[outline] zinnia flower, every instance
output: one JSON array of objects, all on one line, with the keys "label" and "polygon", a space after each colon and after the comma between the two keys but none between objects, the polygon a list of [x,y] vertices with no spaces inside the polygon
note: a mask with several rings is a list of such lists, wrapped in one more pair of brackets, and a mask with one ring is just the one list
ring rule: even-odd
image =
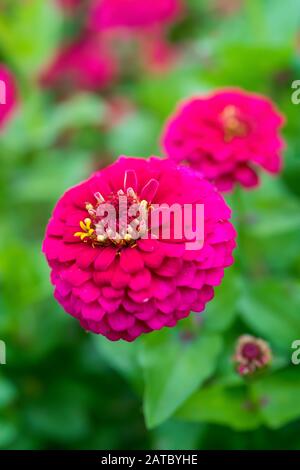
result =
[{"label": "zinnia flower", "polygon": [[168,157],[178,162],[183,162],[202,172],[204,176],[213,182],[222,191],[228,191],[237,183],[247,188],[255,187],[260,181],[256,170],[260,167],[271,173],[275,174],[279,172],[282,166],[281,151],[283,144],[279,131],[283,123],[283,118],[279,113],[272,102],[265,97],[240,90],[222,90],[205,97],[194,98],[183,104],[171,118],[167,124],[163,137],[163,144]]},{"label": "zinnia flower", "polygon": [[236,363],[237,370],[240,375],[251,375],[260,369],[264,368],[269,365],[272,359],[272,355],[271,350],[267,342],[259,338],[254,337],[250,335],[242,335],[238,340],[234,357],[234,360]]},{"label": "zinnia flower", "polygon": [[[229,221],[230,211],[222,197],[209,182],[188,168],[179,167],[173,162],[153,157],[149,160],[121,157],[118,161],[93,175],[89,179],[67,191],[57,203],[46,231],[43,249],[51,269],[51,279],[55,289],[54,296],[67,312],[78,319],[82,327],[95,333],[101,334],[112,340],[122,339],[132,341],[141,334],[167,326],[172,328],[181,319],[188,316],[190,311],[201,312],[214,295],[214,287],[221,282],[225,268],[233,263],[232,252],[235,246],[235,230]],[[146,223],[155,204],[176,204],[180,207],[184,204],[204,204],[204,245],[198,249],[188,249],[184,238],[178,239],[171,235],[168,239],[150,237]],[[108,203],[121,213],[119,205],[124,196],[128,198],[127,211],[137,204],[141,219],[123,218],[122,230],[112,234],[109,227],[103,231],[105,224],[99,213]],[[137,236],[132,238],[132,225],[136,226]]]},{"label": "zinnia flower", "polygon": [[11,73],[5,65],[0,64],[0,128],[2,128],[6,123],[15,107],[16,103],[16,91],[15,82],[13,77]]},{"label": "zinnia flower", "polygon": [[180,10],[180,0],[96,0],[91,8],[90,23],[91,27],[96,30],[101,30],[115,28],[140,28],[153,27],[167,23],[173,20],[178,14]]},{"label": "zinnia flower", "polygon": [[91,35],[87,35],[76,42],[65,46],[60,50],[46,71],[42,74],[41,81],[44,86],[49,87],[58,87],[65,91],[72,89],[80,89],[90,91],[96,91],[107,86],[113,82],[116,76],[117,70],[117,65],[115,60],[110,51],[95,37]]}]

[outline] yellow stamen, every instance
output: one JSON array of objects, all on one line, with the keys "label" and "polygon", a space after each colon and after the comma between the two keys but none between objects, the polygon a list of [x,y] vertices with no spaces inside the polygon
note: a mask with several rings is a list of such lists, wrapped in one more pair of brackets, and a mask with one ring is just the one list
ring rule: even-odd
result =
[{"label": "yellow stamen", "polygon": [[84,232],[78,232],[74,233],[74,236],[79,237],[80,237],[81,240],[83,240],[88,237],[90,237],[93,235],[94,231],[95,230],[91,228],[91,219],[87,218],[83,220],[85,221],[80,221],[80,226],[83,231]]},{"label": "yellow stamen", "polygon": [[234,106],[230,105],[225,107],[221,114],[221,119],[223,123],[224,129],[224,137],[226,142],[230,142],[234,137],[245,137],[247,132],[247,128],[245,124],[240,119],[238,113],[238,109]]}]

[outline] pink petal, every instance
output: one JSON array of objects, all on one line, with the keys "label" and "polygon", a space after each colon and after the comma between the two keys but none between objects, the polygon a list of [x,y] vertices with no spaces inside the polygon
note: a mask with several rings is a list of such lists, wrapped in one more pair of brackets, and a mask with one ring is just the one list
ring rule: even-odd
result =
[{"label": "pink petal", "polygon": [[150,253],[144,253],[143,255],[143,259],[146,266],[150,268],[158,268],[161,264],[164,258],[163,257],[163,256],[159,250],[155,250],[154,252]]},{"label": "pink petal", "polygon": [[152,319],[147,320],[147,323],[151,329],[155,330],[159,330],[160,329],[166,325],[166,318],[164,315],[160,315],[158,314],[151,318]]},{"label": "pink petal", "polygon": [[142,238],[137,241],[137,245],[140,250],[144,252],[153,252],[155,249],[157,245],[157,240],[147,239]]},{"label": "pink petal", "polygon": [[117,289],[127,287],[129,283],[130,279],[130,274],[126,272],[120,267],[120,263],[118,262],[115,267],[113,274],[111,278],[111,286]]},{"label": "pink petal", "polygon": [[124,188],[125,192],[126,192],[128,188],[132,188],[136,193],[137,189],[137,176],[135,171],[133,170],[126,170],[124,180]]},{"label": "pink petal", "polygon": [[132,276],[131,277],[129,284],[129,286],[132,290],[137,291],[146,288],[150,285],[151,281],[151,275],[149,271],[150,270],[144,269],[143,270]]},{"label": "pink petal", "polygon": [[76,287],[73,291],[76,296],[80,297],[83,302],[88,303],[94,302],[99,296],[100,295],[100,291],[98,287],[93,284],[92,282],[88,282],[83,285],[84,286],[78,287]]},{"label": "pink petal", "polygon": [[172,277],[176,275],[180,270],[182,266],[182,260],[177,259],[173,258],[166,258],[162,264],[157,270],[157,274],[161,276],[170,277]]},{"label": "pink petal", "polygon": [[165,280],[154,276],[151,284],[151,288],[154,297],[160,300],[163,300],[171,294],[172,294],[174,290],[174,286],[171,280]]},{"label": "pink petal", "polygon": [[148,202],[152,202],[155,196],[159,186],[159,182],[155,179],[151,179],[143,188],[141,192],[140,198],[143,200],[145,200]]},{"label": "pink petal", "polygon": [[99,299],[99,301],[101,305],[106,312],[111,313],[115,312],[120,307],[121,301],[123,299],[109,299],[102,296]]},{"label": "pink petal", "polygon": [[92,274],[88,271],[81,270],[79,267],[74,264],[73,265],[67,268],[62,271],[61,276],[62,279],[70,284],[75,287],[82,285],[92,277]]},{"label": "pink petal", "polygon": [[82,310],[82,314],[83,318],[87,320],[100,321],[103,317],[105,313],[104,311],[98,303],[91,303],[93,304],[88,304],[83,306]]},{"label": "pink petal", "polygon": [[148,302],[151,296],[151,293],[149,289],[142,289],[138,291],[129,290],[128,293],[129,297],[136,302],[140,304],[141,303]]},{"label": "pink petal", "polygon": [[170,243],[163,241],[161,241],[160,246],[160,248],[166,256],[173,257],[181,258],[182,257],[184,252],[185,252],[185,247],[184,243]]},{"label": "pink petal", "polygon": [[77,258],[77,262],[78,266],[82,269],[86,269],[92,264],[95,259],[97,255],[97,249],[92,247],[86,247],[78,254]]},{"label": "pink petal", "polygon": [[202,301],[205,303],[213,299],[214,295],[214,291],[213,287],[207,285],[203,287],[199,295],[200,295]]},{"label": "pink petal", "polygon": [[116,254],[117,253],[115,248],[111,247],[104,247],[100,252],[96,259],[94,264],[96,270],[104,271],[105,270],[109,267],[115,258]]},{"label": "pink petal", "polygon": [[220,268],[219,269],[215,269],[207,270],[205,274],[205,283],[212,286],[216,286],[220,284],[224,275],[224,269]]},{"label": "pink petal", "polygon": [[249,167],[245,166],[241,167],[236,170],[235,174],[237,181],[247,188],[251,188],[257,186],[259,181],[258,177],[255,171]]},{"label": "pink petal", "polygon": [[123,270],[129,273],[133,273],[138,271],[142,269],[144,265],[143,259],[139,251],[134,248],[126,248],[122,250],[120,257],[120,265]]},{"label": "pink petal", "polygon": [[133,327],[135,323],[135,319],[134,316],[124,313],[120,312],[116,312],[112,315],[108,316],[108,321],[111,327],[116,331],[121,331],[126,330]]},{"label": "pink petal", "polygon": [[123,297],[124,293],[124,289],[115,289],[109,286],[107,286],[102,288],[102,293],[105,298],[110,299],[117,299]]}]

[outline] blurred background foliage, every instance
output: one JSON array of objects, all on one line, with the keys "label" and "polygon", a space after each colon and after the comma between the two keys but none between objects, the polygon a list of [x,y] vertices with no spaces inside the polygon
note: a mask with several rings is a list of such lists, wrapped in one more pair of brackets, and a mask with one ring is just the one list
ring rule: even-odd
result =
[{"label": "blurred background foliage", "polygon": [[[0,338],[7,343],[7,365],[0,366],[0,449],[134,449],[139,448],[180,449],[300,449],[300,367],[291,365],[291,341],[300,338],[300,107],[291,103],[292,81],[300,78],[300,0],[186,0],[186,15],[168,29],[169,42],[180,52],[177,62],[160,73],[147,70],[133,60],[130,70],[121,71],[117,82],[101,93],[78,92],[63,100],[39,86],[37,77],[64,38],[74,36],[80,25],[79,18],[65,17],[52,0],[0,0],[0,61],[7,64],[16,76],[19,95],[18,111],[0,136],[0,207],[2,219],[0,235]],[[240,192],[228,197],[240,236],[235,265],[226,274],[222,284],[199,322],[194,315],[175,328],[147,335],[132,344],[111,342],[83,331],[74,319],[65,314],[53,298],[48,268],[41,252],[41,244],[46,224],[54,204],[64,191],[122,154],[143,156],[160,153],[159,136],[165,119],[181,99],[219,87],[232,85],[263,93],[273,98],[287,118],[286,133],[285,172],[278,178],[264,177],[260,188],[251,192]],[[275,358],[270,370],[256,378],[245,380],[236,374],[232,361],[236,339],[245,332],[268,340]],[[114,99],[125,104],[126,111],[107,126],[110,104]]]}]

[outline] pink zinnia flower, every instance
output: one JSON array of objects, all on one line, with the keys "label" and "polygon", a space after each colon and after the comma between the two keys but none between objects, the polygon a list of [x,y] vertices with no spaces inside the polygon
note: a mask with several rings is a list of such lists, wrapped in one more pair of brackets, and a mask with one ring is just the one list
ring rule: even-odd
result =
[{"label": "pink zinnia flower", "polygon": [[247,188],[255,187],[259,181],[257,169],[261,167],[271,173],[275,174],[279,172],[282,166],[281,155],[283,144],[279,132],[284,120],[272,102],[265,97],[240,90],[222,90],[205,97],[194,98],[183,104],[171,118],[167,124],[163,137],[163,144],[168,156],[178,162],[184,162],[201,171],[205,177],[214,182],[221,191],[231,190],[236,182]]},{"label": "pink zinnia flower", "polygon": [[[214,187],[197,173],[183,167],[178,167],[172,161],[153,158],[147,160],[121,157],[116,163],[94,174],[91,178],[67,191],[57,203],[46,231],[43,249],[51,269],[51,279],[55,289],[55,297],[68,313],[77,318],[84,329],[106,336],[111,340],[125,339],[130,342],[141,334],[167,326],[172,328],[181,319],[188,316],[190,311],[201,312],[214,295],[214,287],[221,282],[225,268],[233,263],[232,252],[235,246],[235,232],[229,220],[230,210]],[[185,242],[171,237],[167,240],[145,238],[145,221],[155,204],[204,204],[204,244],[202,249],[187,250]],[[117,208],[124,194],[128,196],[129,205],[138,204],[143,217],[137,228],[140,238],[131,239],[128,221],[122,236],[99,235],[99,227],[104,221],[97,216],[100,206],[108,202]]]},{"label": "pink zinnia flower", "polygon": [[11,115],[16,105],[16,89],[15,82],[14,78],[11,73],[5,65],[0,64],[0,128],[4,126]]},{"label": "pink zinnia flower", "polygon": [[250,335],[243,335],[239,337],[237,342],[235,354],[233,358],[236,364],[237,371],[239,374],[244,376],[253,374],[258,370],[264,368],[270,364],[272,359],[272,353],[270,347],[267,342],[259,338],[254,337]]},{"label": "pink zinnia flower", "polygon": [[42,75],[41,81],[44,86],[51,87],[59,87],[68,91],[70,89],[80,89],[90,91],[96,91],[111,84],[115,79],[117,71],[117,65],[115,60],[111,53],[96,37],[88,35],[74,43],[67,45],[60,50],[48,68]]},{"label": "pink zinnia flower", "polygon": [[180,0],[95,0],[94,4],[91,9],[90,24],[93,29],[98,30],[117,28],[140,28],[153,27],[170,22],[176,18],[181,9],[181,4]]}]

